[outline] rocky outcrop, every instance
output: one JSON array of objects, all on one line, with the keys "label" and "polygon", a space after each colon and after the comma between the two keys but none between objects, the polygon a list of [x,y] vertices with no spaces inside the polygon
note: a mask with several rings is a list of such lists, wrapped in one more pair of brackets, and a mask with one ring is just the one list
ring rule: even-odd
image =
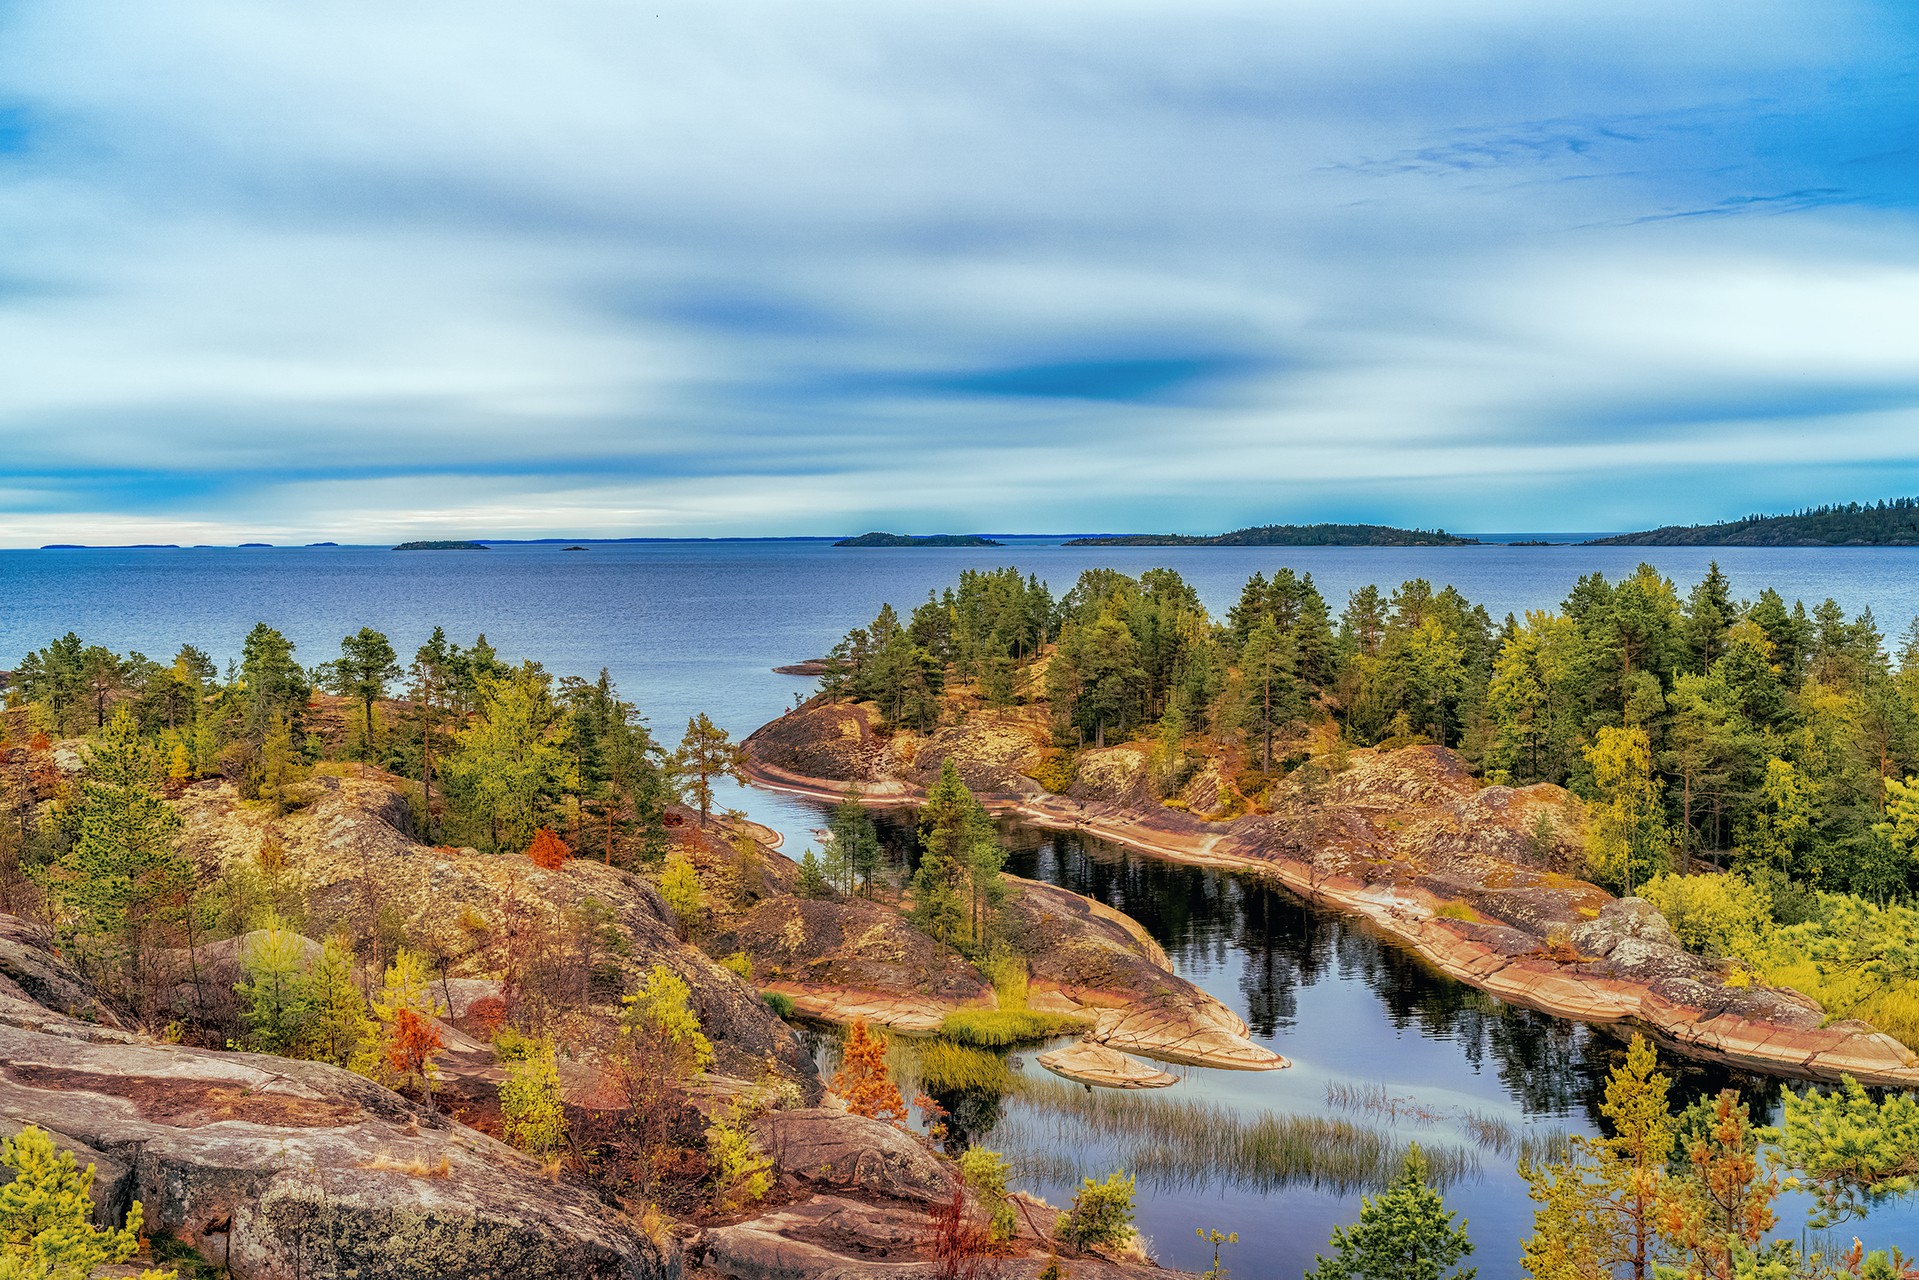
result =
[{"label": "rocky outcrop", "polygon": [[[643,1238],[582,1189],[546,1179],[529,1159],[483,1135],[420,1108],[360,1077],[324,1064],[150,1042],[123,1030],[87,1023],[38,1006],[32,1015],[13,998],[0,1006],[0,1122],[10,1134],[28,1122],[48,1129],[82,1161],[95,1164],[97,1220],[121,1221],[135,1198],[143,1203],[149,1232],[174,1235],[242,1280],[516,1276],[577,1280],[670,1280],[681,1272],[677,1246]],[[44,952],[41,966],[66,983],[80,980]]]},{"label": "rocky outcrop", "polygon": [[173,803],[184,819],[183,844],[208,875],[258,856],[270,842],[281,873],[296,880],[308,905],[304,933],[317,938],[342,925],[356,936],[396,930],[415,947],[447,958],[447,978],[498,979],[507,969],[516,948],[546,947],[589,976],[595,971],[612,976],[593,997],[612,1010],[620,990],[633,990],[655,964],[663,964],[689,984],[692,1004],[715,1047],[717,1070],[748,1078],[760,1077],[770,1060],[812,1099],[820,1092],[816,1069],[787,1026],[767,1009],[755,988],[679,939],[671,914],[647,880],[590,858],[571,858],[558,870],[543,870],[521,856],[480,854],[473,849],[426,845],[414,838],[410,807],[396,780],[375,770],[347,766],[340,774],[313,778],[314,801],[281,819],[241,802],[230,784],[210,781],[187,788]]},{"label": "rocky outcrop", "polygon": [[[931,1251],[932,1225],[924,1213],[902,1206],[877,1206],[821,1194],[732,1226],[710,1229],[701,1237],[702,1265],[711,1274],[733,1280],[930,1280],[942,1273]],[[1190,1280],[1190,1274],[1087,1255],[1064,1261],[1064,1274],[1080,1280]],[[1027,1239],[1026,1255],[991,1259],[989,1274],[1007,1280],[1035,1280],[1048,1266],[1045,1249]]]},{"label": "rocky outcrop", "polygon": [[954,1165],[937,1157],[926,1144],[896,1126],[843,1111],[812,1109],[768,1113],[755,1122],[756,1133],[782,1181],[811,1190],[937,1204],[949,1202],[960,1182]]},{"label": "rocky outcrop", "polygon": [[994,989],[968,960],[914,928],[896,909],[858,898],[809,899],[787,896],[767,899],[740,913],[726,932],[715,937],[712,948],[719,953],[745,952],[761,987],[788,995],[807,1016],[844,1024],[860,1019],[910,1032],[934,1031],[947,1014],[966,1007],[995,1007]]},{"label": "rocky outcrop", "polygon": [[[1721,966],[1685,952],[1648,922],[1646,904],[1632,905],[1566,873],[1577,864],[1583,818],[1578,802],[1556,787],[1483,786],[1452,751],[1429,747],[1353,751],[1342,772],[1278,786],[1266,813],[1213,822],[1190,811],[1212,807],[1194,788],[1220,790],[1216,771],[1201,770],[1182,809],[1149,802],[1098,800],[1111,786],[1052,795],[1032,780],[1043,756],[1035,749],[1020,780],[978,796],[989,808],[1041,827],[1075,831],[1185,863],[1258,872],[1331,909],[1365,918],[1443,972],[1513,1003],[1593,1023],[1634,1023],[1685,1054],[1761,1071],[1823,1080],[1849,1074],[1865,1083],[1919,1087],[1919,1057],[1891,1037],[1859,1021],[1826,1022],[1818,1006],[1796,991],[1728,984]],[[870,728],[864,707],[815,703],[765,727],[745,743],[746,773],[757,784],[815,796],[836,796],[854,781],[872,804],[910,805],[922,794],[914,773],[887,772],[888,749]],[[826,727],[859,750],[813,751],[805,744]],[[964,725],[941,733],[963,738]],[[809,776],[813,764],[833,771]]]}]

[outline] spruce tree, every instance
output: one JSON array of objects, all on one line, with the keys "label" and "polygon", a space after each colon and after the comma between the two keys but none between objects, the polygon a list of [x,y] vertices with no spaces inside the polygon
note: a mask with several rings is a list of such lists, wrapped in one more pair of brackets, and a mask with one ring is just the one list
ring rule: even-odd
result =
[{"label": "spruce tree", "polygon": [[1306,1274],[1308,1280],[1473,1280],[1477,1268],[1458,1268],[1459,1262],[1474,1252],[1463,1221],[1456,1227],[1440,1193],[1428,1184],[1428,1163],[1416,1143],[1410,1148],[1403,1171],[1381,1196],[1363,1198],[1358,1224],[1334,1230],[1330,1241],[1333,1257],[1317,1256],[1317,1266]]}]

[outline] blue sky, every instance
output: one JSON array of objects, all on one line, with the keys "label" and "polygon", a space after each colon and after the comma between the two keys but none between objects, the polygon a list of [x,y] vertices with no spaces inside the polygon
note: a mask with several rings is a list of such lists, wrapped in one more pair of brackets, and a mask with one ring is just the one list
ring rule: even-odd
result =
[{"label": "blue sky", "polygon": [[890,3],[179,3],[0,2],[0,542],[375,539],[407,535],[787,534],[860,530],[1219,530],[1254,522],[1367,519],[1468,530],[1621,528],[1919,491],[1919,15],[1909,0],[1312,2]]}]

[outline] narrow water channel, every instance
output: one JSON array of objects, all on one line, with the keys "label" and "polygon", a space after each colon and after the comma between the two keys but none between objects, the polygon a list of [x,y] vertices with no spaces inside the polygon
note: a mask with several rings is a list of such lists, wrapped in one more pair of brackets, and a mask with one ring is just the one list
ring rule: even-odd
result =
[{"label": "narrow water channel", "polygon": [[[1239,1231],[1241,1243],[1225,1255],[1237,1277],[1292,1277],[1312,1266],[1334,1226],[1355,1221],[1365,1187],[1309,1177],[1259,1177],[1212,1162],[1181,1159],[1161,1138],[1187,1121],[1191,1103],[1251,1125],[1264,1114],[1336,1118],[1399,1143],[1413,1142],[1450,1159],[1446,1203],[1468,1220],[1483,1280],[1520,1280],[1520,1241],[1530,1232],[1532,1207],[1515,1167],[1520,1143],[1544,1144],[1565,1133],[1596,1133],[1603,1082],[1625,1048],[1615,1033],[1513,1007],[1433,971],[1359,921],[1323,911],[1251,875],[1189,867],[1072,834],[1008,825],[1009,871],[1071,889],[1131,914],[1165,947],[1178,972],[1241,1013],[1255,1039],[1293,1062],[1286,1071],[1251,1073],[1171,1066],[1181,1083],[1102,1106],[1086,1088],[1060,1083],[1033,1062],[1033,1050],[1010,1055],[1015,1088],[940,1098],[967,1139],[1004,1152],[1022,1168],[1024,1185],[1062,1204],[1080,1178],[1126,1168],[1138,1174],[1139,1226],[1164,1264],[1199,1270],[1211,1261],[1194,1228]],[[1758,1116],[1776,1117],[1781,1081],[1662,1054],[1678,1108],[1728,1085],[1740,1089]],[[1919,1206],[1905,1201],[1845,1227],[1874,1247],[1919,1245]],[[915,832],[905,814],[880,816],[882,838],[903,866],[915,861]],[[1780,1201],[1780,1232],[1801,1237],[1806,1201],[1790,1195]]]}]

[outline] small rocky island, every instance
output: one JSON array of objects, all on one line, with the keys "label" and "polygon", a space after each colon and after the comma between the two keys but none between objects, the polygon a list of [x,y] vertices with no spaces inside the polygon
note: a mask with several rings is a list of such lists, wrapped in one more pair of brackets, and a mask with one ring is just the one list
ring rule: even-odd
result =
[{"label": "small rocky island", "polygon": [[833,546],[842,548],[995,547],[1004,545],[997,541],[978,535],[907,535],[883,532],[870,532],[857,536],[844,538],[834,542]]},{"label": "small rocky island", "polygon": [[1478,539],[1447,534],[1444,530],[1413,530],[1380,525],[1323,523],[1308,525],[1271,525],[1246,528],[1211,536],[1167,534],[1110,535],[1092,536],[1068,540],[1064,545],[1077,547],[1206,546],[1277,547],[1335,546],[1380,547],[1478,546]]},{"label": "small rocky island", "polygon": [[391,549],[398,551],[484,551],[489,549],[484,543],[470,540],[420,540],[400,543]]}]

